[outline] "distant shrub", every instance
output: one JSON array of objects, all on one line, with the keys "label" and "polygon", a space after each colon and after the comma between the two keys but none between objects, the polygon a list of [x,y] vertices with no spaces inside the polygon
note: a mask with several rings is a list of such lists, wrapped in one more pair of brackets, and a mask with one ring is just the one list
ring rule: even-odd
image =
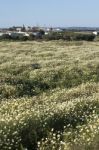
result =
[{"label": "distant shrub", "polygon": [[58,32],[60,33],[56,32],[52,32],[47,35],[45,35],[44,34],[43,39],[48,40],[59,40],[60,39],[68,41],[79,41],[83,40],[88,41],[93,41],[95,37],[93,34],[86,34],[80,33],[80,34],[73,32]]},{"label": "distant shrub", "polygon": [[4,35],[0,36],[0,40],[11,40],[11,36],[7,34],[2,34]]},{"label": "distant shrub", "polygon": [[77,34],[74,36],[74,40],[79,40],[77,41],[82,40],[89,41],[93,41],[95,37],[93,34]]},{"label": "distant shrub", "polygon": [[83,40],[88,41],[93,41],[95,39],[95,35],[91,34],[78,33],[80,34],[73,32],[52,32],[54,31],[49,32],[46,36],[45,33],[43,30],[39,30],[41,31],[37,32],[34,36],[32,32],[29,36],[30,37],[24,36],[22,35],[18,33],[18,34],[13,33],[11,36],[7,34],[2,34],[4,35],[0,36],[0,40],[4,40],[9,39],[22,41],[31,40],[40,40],[38,39],[43,40],[48,40],[46,41],[53,40],[60,40],[60,39],[68,41],[79,41]]},{"label": "distant shrub", "polygon": [[40,64],[36,63],[35,63],[30,66],[34,69],[40,69],[41,68]]},{"label": "distant shrub", "polygon": [[18,40],[23,41],[27,41],[28,39],[28,37],[26,36],[20,36],[19,35]]},{"label": "distant shrub", "polygon": [[34,40],[35,38],[35,36],[31,33],[28,38],[28,40]]},{"label": "distant shrub", "polygon": [[62,39],[62,33],[52,32],[51,32],[48,34],[43,36],[43,39],[48,40],[57,40]]}]

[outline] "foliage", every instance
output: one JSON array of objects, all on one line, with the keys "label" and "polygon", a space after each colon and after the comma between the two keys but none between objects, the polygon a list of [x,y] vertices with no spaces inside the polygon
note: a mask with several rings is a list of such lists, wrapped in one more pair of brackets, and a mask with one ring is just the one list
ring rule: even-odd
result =
[{"label": "foliage", "polygon": [[84,35],[84,33],[68,32],[54,32],[52,31],[47,34],[44,34],[46,33],[42,30],[38,31],[35,36],[34,34],[33,36],[33,33],[30,33],[28,37],[20,34],[20,33],[15,36],[11,36],[7,34],[2,34],[4,35],[0,36],[0,41],[5,40],[12,40],[16,41],[14,40],[21,41],[25,41],[30,40],[28,41],[35,40],[40,40],[44,41],[43,40],[47,41],[54,40],[59,40],[74,41],[84,41],[82,40],[87,41],[93,41],[95,39],[95,35],[91,34],[91,33],[89,34],[85,33]]},{"label": "foliage", "polygon": [[98,42],[87,42],[77,41],[67,42],[58,40],[60,41],[54,41],[38,42],[34,41],[16,42],[10,42],[6,41],[0,42],[0,150],[26,150],[80,150],[99,150],[99,61]]},{"label": "foliage", "polygon": [[46,40],[60,40],[60,39],[68,41],[79,41],[83,40],[88,41],[93,41],[95,39],[95,35],[91,34],[88,34],[84,33],[86,34],[82,33],[68,32],[52,32],[42,37]]}]

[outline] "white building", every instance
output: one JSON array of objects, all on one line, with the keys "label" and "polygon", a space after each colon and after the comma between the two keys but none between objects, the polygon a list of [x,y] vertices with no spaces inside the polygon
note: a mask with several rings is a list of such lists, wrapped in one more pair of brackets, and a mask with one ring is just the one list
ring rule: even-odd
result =
[{"label": "white building", "polygon": [[95,31],[92,33],[97,36],[99,34],[97,33],[99,32]]},{"label": "white building", "polygon": [[22,37],[26,36],[24,37],[29,37],[29,34],[25,32],[20,32],[22,31],[18,32],[12,32],[11,35],[12,38]]},{"label": "white building", "polygon": [[0,36],[3,36],[5,34],[1,32],[0,31]]}]

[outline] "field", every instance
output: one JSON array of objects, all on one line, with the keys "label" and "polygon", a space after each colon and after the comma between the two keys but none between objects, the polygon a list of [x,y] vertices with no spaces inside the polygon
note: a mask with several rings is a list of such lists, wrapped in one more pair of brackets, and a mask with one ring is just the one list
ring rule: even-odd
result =
[{"label": "field", "polygon": [[10,42],[4,41],[0,42],[0,150],[99,150],[99,42],[86,42],[82,41],[70,42],[63,41],[59,41],[37,42],[36,41],[18,42]]}]

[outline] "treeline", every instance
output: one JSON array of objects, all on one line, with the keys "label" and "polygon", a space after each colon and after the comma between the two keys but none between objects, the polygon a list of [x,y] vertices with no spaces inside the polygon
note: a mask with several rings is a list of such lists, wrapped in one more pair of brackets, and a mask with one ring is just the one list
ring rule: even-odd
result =
[{"label": "treeline", "polygon": [[48,40],[60,40],[60,39],[68,41],[79,41],[83,40],[88,41],[93,41],[95,39],[95,35],[91,34],[78,33],[72,32],[67,32],[59,33],[53,32],[47,35],[45,35],[44,34],[43,39]]},{"label": "treeline", "polygon": [[0,35],[0,41],[5,40],[16,40],[20,41],[33,40],[47,40],[45,41],[54,40],[60,40],[60,39],[68,41],[82,41],[80,40],[89,41],[93,41],[95,39],[95,35],[91,34],[83,33],[67,32],[50,32],[46,34],[44,31],[42,31],[38,32],[38,33],[34,35],[33,33],[30,33],[29,36],[25,36],[21,35],[20,34],[14,37],[11,37],[11,35],[5,34],[4,33],[1,37]]}]

